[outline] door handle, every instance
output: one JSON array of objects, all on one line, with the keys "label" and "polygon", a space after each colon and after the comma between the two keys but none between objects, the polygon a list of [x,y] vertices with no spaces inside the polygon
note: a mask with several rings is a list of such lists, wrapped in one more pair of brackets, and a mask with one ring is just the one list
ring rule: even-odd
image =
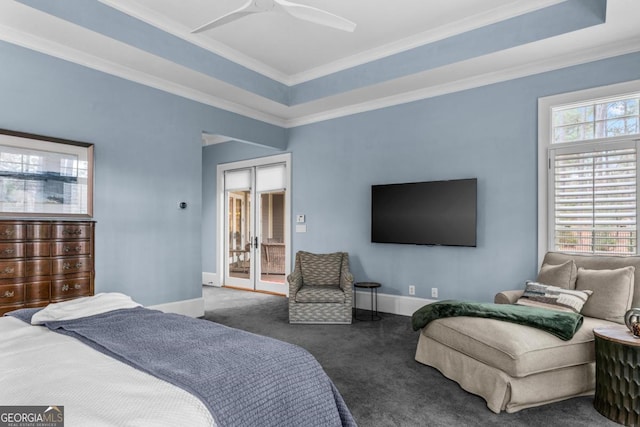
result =
[{"label": "door handle", "polygon": [[258,238],[256,235],[254,238],[254,245],[255,249],[258,249]]}]

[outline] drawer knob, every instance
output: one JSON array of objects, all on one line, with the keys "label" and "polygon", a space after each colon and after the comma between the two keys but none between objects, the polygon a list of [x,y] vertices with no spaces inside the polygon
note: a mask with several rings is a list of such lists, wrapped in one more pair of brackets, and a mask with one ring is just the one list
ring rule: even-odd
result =
[{"label": "drawer knob", "polygon": [[62,234],[65,235],[77,236],[82,234],[82,229],[76,228],[78,229],[63,229]]},{"label": "drawer knob", "polygon": [[70,290],[72,288],[76,290],[80,290],[82,287],[81,285],[76,283],[76,284],[73,285],[65,284],[61,287],[62,291],[66,292]]},{"label": "drawer knob", "polygon": [[63,249],[64,252],[67,253],[74,251],[76,252],[80,252],[82,249],[82,247],[80,246],[73,247],[67,246],[66,245]]},{"label": "drawer knob", "polygon": [[11,274],[15,272],[15,268],[13,267],[6,267],[2,270],[2,274]]},{"label": "drawer knob", "polygon": [[63,269],[65,270],[78,269],[82,267],[84,265],[80,262],[77,262],[77,263],[73,265],[67,262],[63,263]]},{"label": "drawer knob", "polygon": [[3,254],[10,255],[14,253],[15,252],[14,248],[7,248],[3,250]]},{"label": "drawer knob", "polygon": [[8,228],[9,229],[5,229],[0,235],[3,237],[7,238],[12,237],[14,233],[14,229]]},{"label": "drawer knob", "polygon": [[15,291],[5,291],[2,295],[3,298],[10,298],[14,297],[15,293]]}]

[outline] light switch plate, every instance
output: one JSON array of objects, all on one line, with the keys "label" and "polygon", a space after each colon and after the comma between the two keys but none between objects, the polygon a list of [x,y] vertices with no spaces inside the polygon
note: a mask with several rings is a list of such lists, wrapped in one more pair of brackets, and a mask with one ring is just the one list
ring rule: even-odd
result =
[{"label": "light switch plate", "polygon": [[296,225],[296,232],[299,233],[306,233],[307,229],[307,228],[306,224],[300,224]]}]

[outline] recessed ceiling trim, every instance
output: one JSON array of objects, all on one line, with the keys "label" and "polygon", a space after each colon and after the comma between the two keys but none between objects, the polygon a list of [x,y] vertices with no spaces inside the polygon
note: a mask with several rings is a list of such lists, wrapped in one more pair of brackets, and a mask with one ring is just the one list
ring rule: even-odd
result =
[{"label": "recessed ceiling trim", "polygon": [[106,5],[186,41],[254,71],[283,84],[290,86],[288,75],[232,48],[225,44],[216,42],[201,34],[192,34],[190,28],[164,16],[155,12],[148,8],[132,0],[128,0],[124,2],[117,0],[97,0]]},{"label": "recessed ceiling trim", "polygon": [[387,44],[360,53],[313,69],[308,71],[291,75],[288,78],[289,85],[299,84],[319,78],[409,50],[428,44],[506,20],[518,16],[561,3],[566,0],[542,0],[535,2],[522,0],[517,3],[492,9],[476,15],[424,32]]},{"label": "recessed ceiling trim", "polygon": [[[564,54],[503,69],[498,72],[489,72],[413,91],[409,91],[360,103],[337,108],[286,120],[285,127],[290,128],[319,122],[403,104],[502,82],[569,67],[632,53],[640,52],[640,38],[630,39],[622,43],[618,42],[586,49],[569,54]],[[464,66],[469,67],[471,62],[486,59],[484,56],[459,63],[444,66],[450,68]],[[373,90],[370,86],[367,90]],[[428,84],[428,79],[424,84]]]},{"label": "recessed ceiling trim", "polygon": [[207,37],[197,34],[191,34],[191,29],[132,0],[97,0],[104,4],[214,53],[283,84],[291,86],[312,80],[402,52],[458,34],[476,29],[531,12],[561,3],[567,0],[538,0],[534,2],[527,0],[521,0],[515,3],[492,9],[456,22],[391,43],[300,73],[288,75],[240,52],[222,43],[218,43]]},{"label": "recessed ceiling trim", "polygon": [[[230,112],[278,126],[283,127],[286,121],[282,118],[227,99],[221,98],[150,73],[124,65],[120,62],[116,62],[56,41],[52,34],[61,38],[80,40],[79,45],[96,52],[108,52],[113,50],[113,44],[118,45],[122,51],[136,52],[137,59],[146,56],[150,59],[163,62],[175,72],[182,69],[186,76],[182,81],[189,81],[189,74],[201,75],[178,65],[102,35],[16,2],[0,2],[0,39],[13,44],[74,63],[166,92],[170,93]],[[248,97],[259,99],[263,98],[211,77],[204,76],[213,83],[228,90],[235,91],[237,98]],[[33,28],[43,34],[32,33],[10,26],[26,20],[34,23]],[[44,28],[51,30],[51,34],[45,32]]]}]

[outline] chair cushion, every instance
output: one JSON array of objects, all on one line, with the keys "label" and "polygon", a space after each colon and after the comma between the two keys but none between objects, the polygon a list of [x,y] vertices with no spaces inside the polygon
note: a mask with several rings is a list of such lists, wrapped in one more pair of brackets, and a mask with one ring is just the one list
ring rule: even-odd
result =
[{"label": "chair cushion", "polygon": [[578,268],[578,279],[576,285],[576,290],[590,290],[594,292],[584,306],[582,312],[584,315],[614,322],[624,324],[624,316],[627,310],[631,307],[634,290],[634,275],[635,267],[629,266],[618,269],[610,270],[594,270],[582,268]]},{"label": "chair cushion", "polygon": [[340,275],[343,255],[342,253],[318,254],[300,251],[299,253],[300,265],[302,272],[303,284],[319,286],[332,286],[340,283]]},{"label": "chair cushion", "polygon": [[614,323],[599,319],[584,317],[584,323],[571,340],[564,341],[550,334],[538,329],[513,323],[492,319],[465,317],[442,318],[431,322],[422,330],[422,334],[468,356],[504,372],[513,377],[523,377],[533,374],[595,361],[594,337],[592,331],[594,327],[615,325]]},{"label": "chair cushion", "polygon": [[345,294],[339,286],[334,284],[333,286],[326,286],[328,285],[321,286],[303,285],[297,293],[294,300],[299,303],[345,303]]}]

